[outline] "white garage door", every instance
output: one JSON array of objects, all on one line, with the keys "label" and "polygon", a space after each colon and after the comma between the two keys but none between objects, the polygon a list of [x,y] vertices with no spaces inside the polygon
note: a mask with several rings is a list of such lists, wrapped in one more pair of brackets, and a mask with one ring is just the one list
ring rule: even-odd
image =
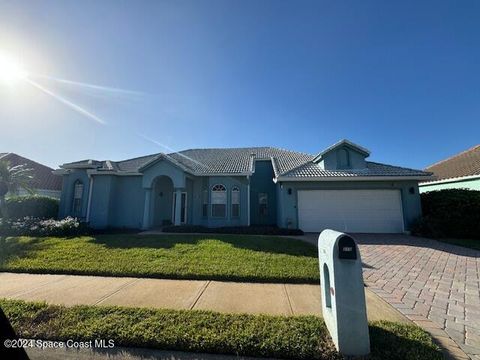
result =
[{"label": "white garage door", "polygon": [[298,208],[299,228],[306,232],[318,232],[327,228],[347,232],[384,233],[398,233],[403,232],[403,215],[400,191],[396,190],[303,190],[298,192]]}]

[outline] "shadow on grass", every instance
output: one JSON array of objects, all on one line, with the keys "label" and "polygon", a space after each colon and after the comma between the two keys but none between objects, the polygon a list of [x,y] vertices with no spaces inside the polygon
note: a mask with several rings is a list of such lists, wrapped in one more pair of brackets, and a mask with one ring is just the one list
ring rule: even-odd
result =
[{"label": "shadow on grass", "polygon": [[[69,239],[65,238],[31,238],[10,237],[0,249],[0,271],[22,273],[86,275],[100,276],[156,278],[186,280],[208,280],[275,283],[279,282],[294,283],[318,283],[318,276],[305,275],[301,272],[291,271],[284,272],[278,271],[259,273],[244,273],[240,271],[233,273],[229,269],[228,264],[224,264],[222,269],[209,271],[193,271],[178,271],[137,266],[119,268],[115,266],[98,266],[91,261],[100,261],[94,255],[91,259],[88,252],[95,252],[96,246],[101,247],[107,262],[109,249],[116,252],[112,257],[118,257],[119,261],[129,262],[128,251],[138,249],[148,256],[166,256],[166,252],[172,252],[168,255],[173,261],[184,256],[200,256],[214,252],[219,258],[228,257],[243,258],[247,263],[251,257],[255,263],[263,262],[263,254],[268,262],[267,254],[279,254],[316,259],[316,247],[293,240],[271,237],[233,236],[225,235],[212,237],[208,235],[194,236],[181,235],[141,236],[121,234],[123,235],[99,235],[95,237],[89,237]],[[258,252],[259,256],[255,256],[235,249],[242,249]],[[52,254],[59,256],[63,262],[57,264]],[[63,247],[62,243],[68,244],[70,241],[72,246]],[[141,253],[136,265],[141,264]],[[175,248],[179,243],[187,246]],[[207,262],[203,267],[208,267],[212,262]],[[72,259],[66,266],[65,259]],[[212,239],[216,242],[206,242]]]},{"label": "shadow on grass", "polygon": [[47,243],[41,238],[35,238],[37,237],[23,239],[15,237],[8,237],[0,242],[0,269],[7,265],[10,259],[15,258],[22,258],[29,257],[40,251],[48,250],[52,245]]},{"label": "shadow on grass", "polygon": [[145,248],[158,249],[171,249],[180,244],[196,246],[205,241],[210,240],[215,240],[225,244],[229,244],[235,248],[273,254],[281,254],[293,256],[313,257],[317,257],[317,252],[316,247],[310,244],[286,238],[260,236],[238,235],[190,235],[186,234],[170,235],[101,235],[93,237],[90,242],[110,248],[123,249]]},{"label": "shadow on grass", "polygon": [[428,334],[420,328],[416,326],[383,321],[369,323],[369,328],[371,347],[371,359],[396,359],[400,360],[407,359],[442,359],[444,358],[438,346],[435,345]]}]

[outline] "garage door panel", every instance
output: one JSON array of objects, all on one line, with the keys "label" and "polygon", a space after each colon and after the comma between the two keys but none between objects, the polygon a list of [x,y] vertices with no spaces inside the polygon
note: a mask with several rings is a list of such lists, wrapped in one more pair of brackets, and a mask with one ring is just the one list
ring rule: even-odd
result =
[{"label": "garage door panel", "polygon": [[329,228],[341,231],[358,232],[403,232],[403,219],[401,199],[399,190],[307,190],[298,192],[298,208],[299,226],[303,231],[314,232]]}]

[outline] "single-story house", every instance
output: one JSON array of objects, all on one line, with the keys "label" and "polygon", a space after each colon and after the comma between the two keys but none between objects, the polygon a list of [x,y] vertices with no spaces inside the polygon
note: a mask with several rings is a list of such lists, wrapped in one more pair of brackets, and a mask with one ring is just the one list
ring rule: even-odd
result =
[{"label": "single-story house", "polygon": [[432,165],[426,168],[425,171],[432,172],[436,179],[432,181],[422,182],[419,184],[421,192],[446,189],[461,189],[480,190],[480,145],[477,145],[469,149]]},{"label": "single-story house", "polygon": [[[33,181],[31,185],[32,189],[35,194],[59,199],[61,194],[62,186],[62,179],[59,177],[53,174],[54,169],[36,162],[27,158],[21,156],[14,153],[0,153],[0,161],[6,161],[12,166],[25,165],[27,168],[32,170]],[[16,194],[8,194],[11,195],[28,195],[29,193],[23,189],[19,189]]]},{"label": "single-story house", "polygon": [[289,228],[298,228],[310,232],[331,228],[344,231],[398,233],[408,230],[413,221],[422,214],[417,182],[430,178],[430,174],[422,171],[365,161],[370,154],[368,150],[347,140],[343,140],[315,155],[270,147],[193,149],[168,154],[162,153],[121,161],[108,161],[86,160],[64,164],[55,173],[63,176],[63,188],[60,206],[60,217],[73,216],[83,219],[96,228],[116,227],[149,229],[172,223],[176,225],[191,224],[210,227],[229,226],[272,225]]}]

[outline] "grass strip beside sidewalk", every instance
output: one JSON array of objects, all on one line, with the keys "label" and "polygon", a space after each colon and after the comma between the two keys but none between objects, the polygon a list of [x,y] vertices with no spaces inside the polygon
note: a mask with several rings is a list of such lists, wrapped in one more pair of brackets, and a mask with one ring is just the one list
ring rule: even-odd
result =
[{"label": "grass strip beside sidewalk", "polygon": [[[77,341],[87,341],[97,339],[113,339],[116,346],[143,347],[194,352],[236,354],[240,355],[297,359],[337,359],[341,358],[336,351],[322,319],[314,316],[285,317],[279,316],[224,314],[206,311],[161,310],[155,309],[94,306],[80,306],[68,307],[12,300],[0,300],[0,304],[18,335],[23,338],[66,341],[70,339]],[[423,359],[443,359],[442,354],[427,333],[417,326],[386,322],[376,322],[370,324],[372,359],[396,359],[400,360]]]}]

